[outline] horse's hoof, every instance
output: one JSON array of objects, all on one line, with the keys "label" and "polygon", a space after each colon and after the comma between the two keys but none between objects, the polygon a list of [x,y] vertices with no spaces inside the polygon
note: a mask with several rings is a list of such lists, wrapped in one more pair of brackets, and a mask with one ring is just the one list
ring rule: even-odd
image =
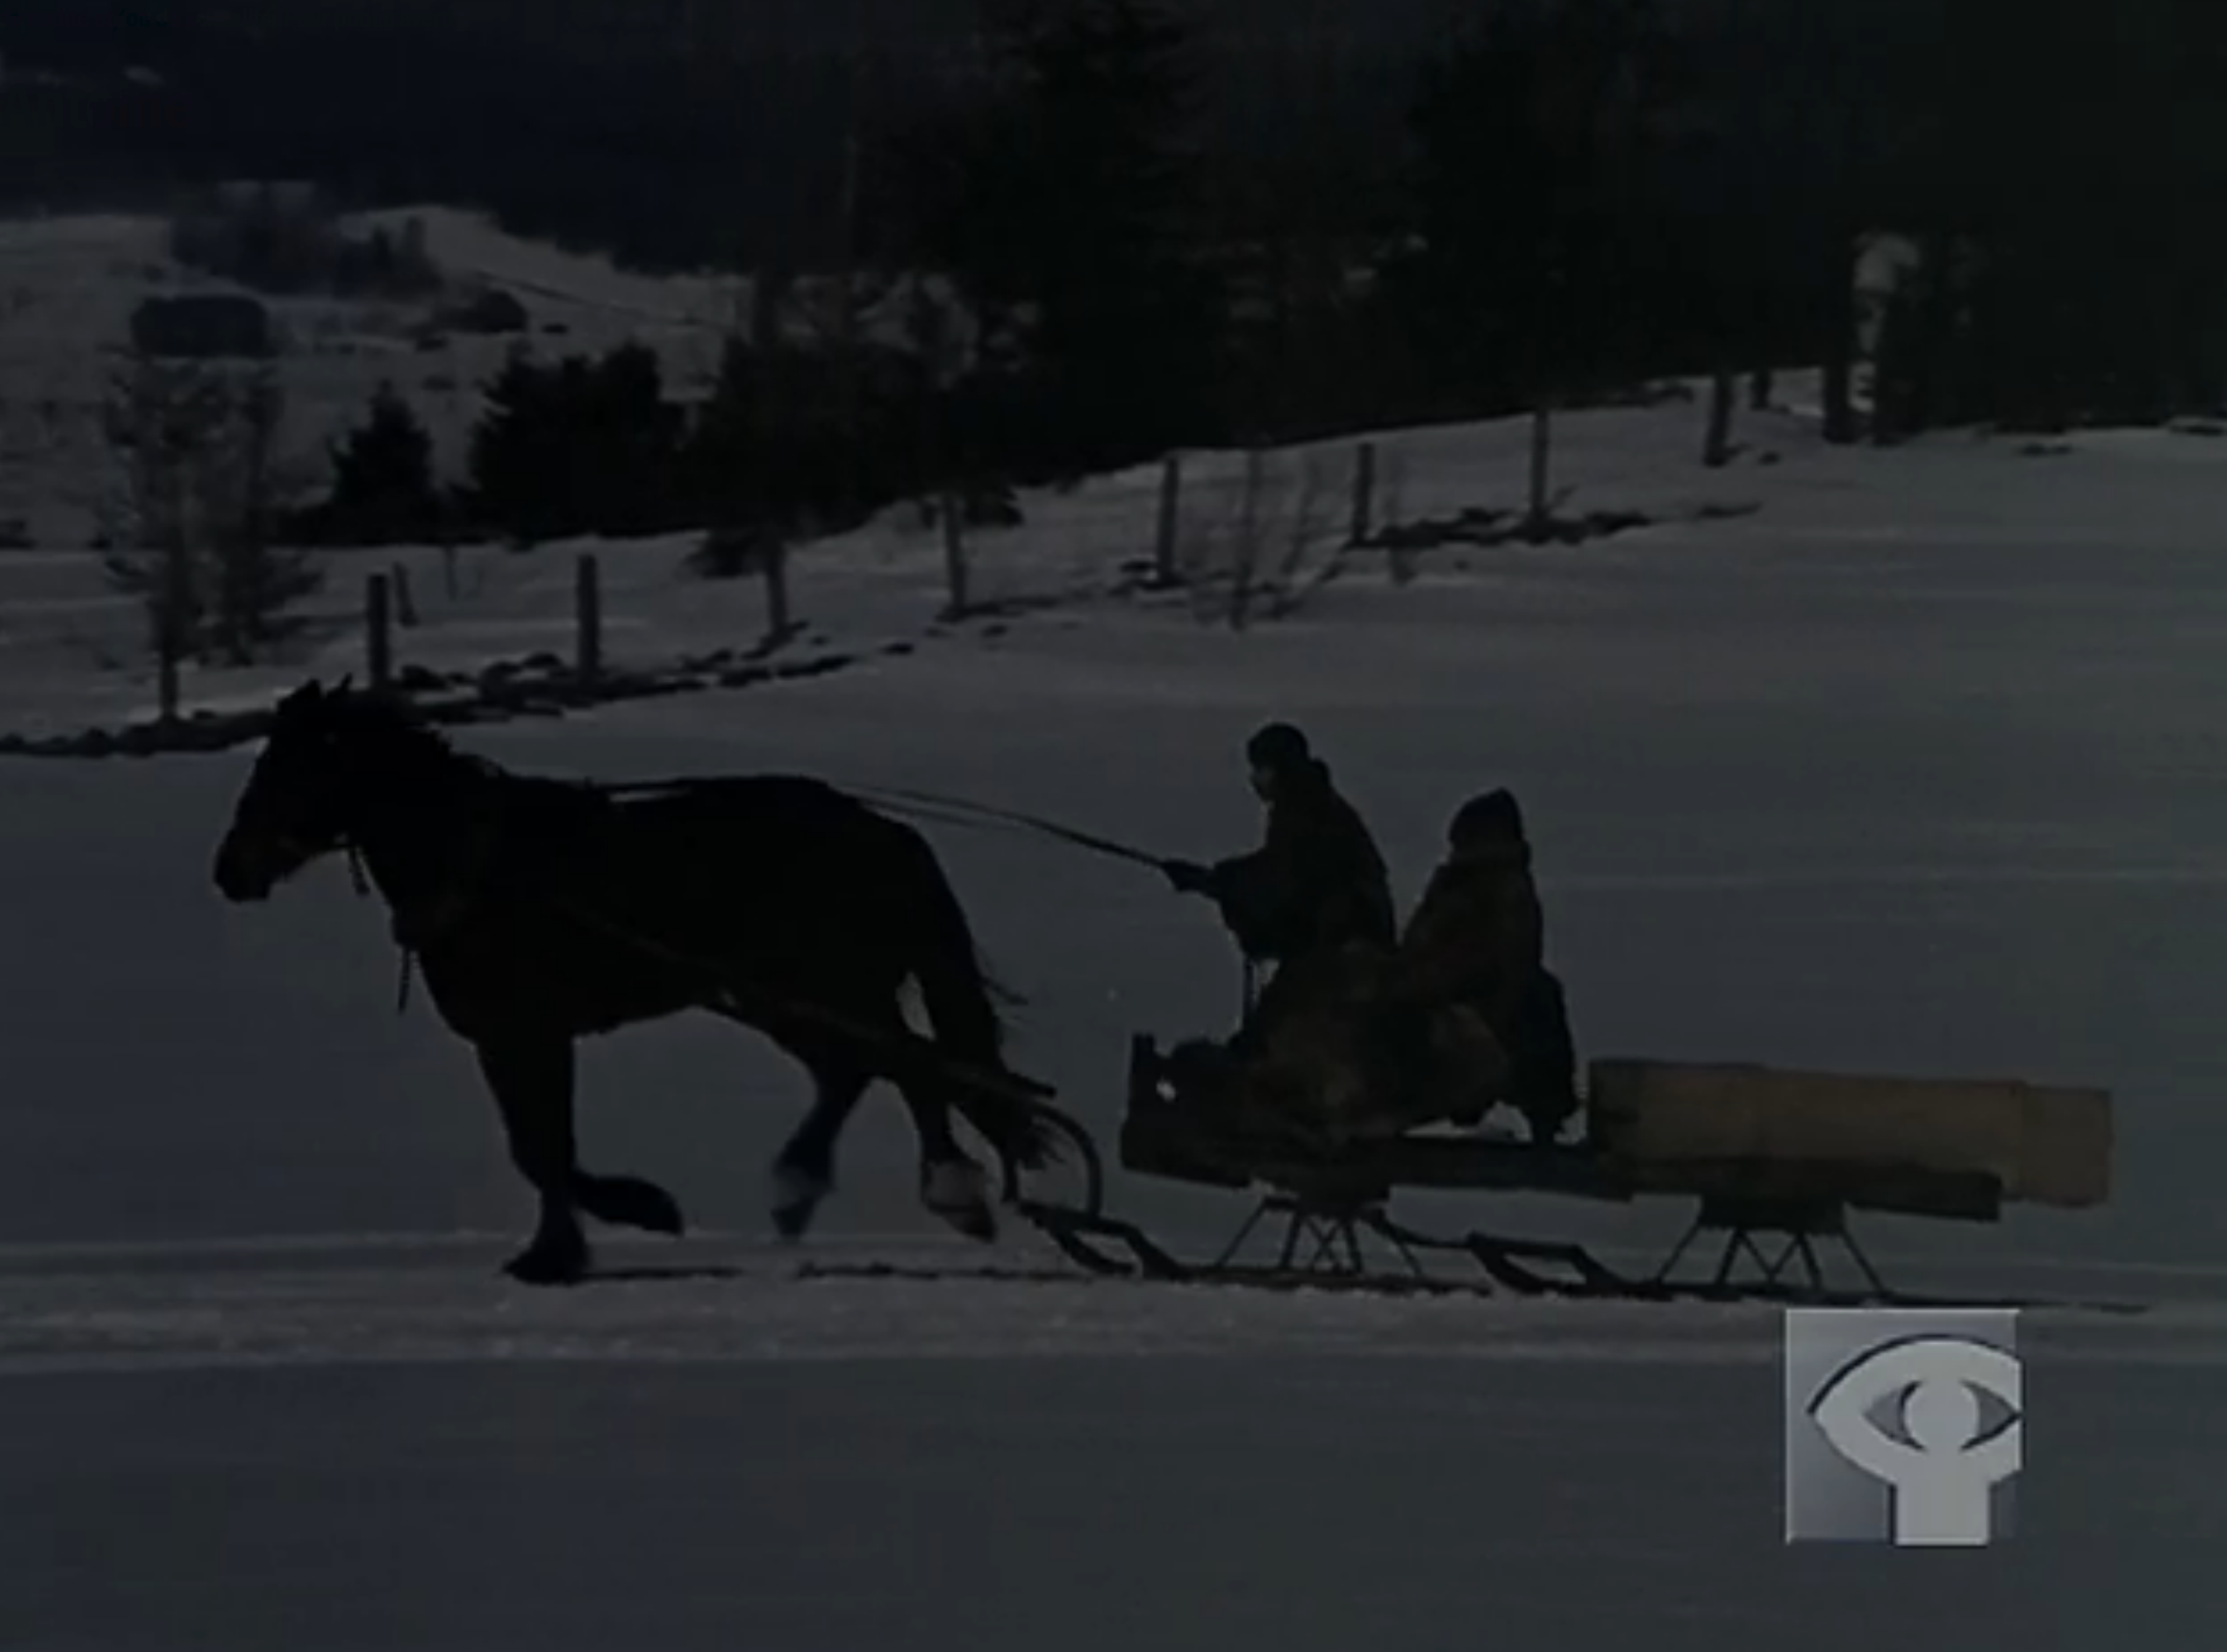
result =
[{"label": "horse's hoof", "polygon": [[964,1237],[985,1243],[995,1242],[998,1234],[998,1223],[991,1208],[987,1203],[961,1208],[938,1208],[935,1212]]},{"label": "horse's hoof", "polygon": [[816,1201],[812,1201],[775,1207],[773,1212],[773,1229],[780,1239],[793,1242],[801,1238],[810,1229],[816,1210]]},{"label": "horse's hoof", "polygon": [[642,1208],[633,1225],[644,1230],[672,1237],[685,1236],[686,1221],[677,1200],[661,1188],[650,1187]]},{"label": "horse's hoof", "polygon": [[685,1222],[678,1202],[663,1187],[638,1177],[609,1177],[584,1178],[574,1191],[582,1208],[598,1221],[675,1237],[685,1233]]},{"label": "horse's hoof", "polygon": [[576,1239],[569,1241],[538,1241],[504,1265],[503,1271],[517,1282],[538,1287],[576,1284],[587,1275],[590,1254],[584,1241]]},{"label": "horse's hoof", "polygon": [[933,1164],[924,1174],[923,1201],[929,1209],[966,1237],[985,1242],[996,1239],[997,1222],[989,1198],[986,1178],[979,1167],[964,1159]]},{"label": "horse's hoof", "polygon": [[791,1165],[777,1165],[773,1173],[774,1200],[773,1214],[776,1233],[784,1240],[793,1241],[801,1237],[810,1228],[819,1205],[832,1187],[832,1178],[815,1174]]}]

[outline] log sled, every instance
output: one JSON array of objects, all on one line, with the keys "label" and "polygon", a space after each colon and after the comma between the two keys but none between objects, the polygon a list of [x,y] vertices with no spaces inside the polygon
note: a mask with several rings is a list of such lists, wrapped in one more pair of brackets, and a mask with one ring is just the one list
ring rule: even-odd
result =
[{"label": "log sled", "polygon": [[[2111,1095],[2100,1089],[1791,1070],[1757,1065],[1599,1058],[1587,1066],[1578,1145],[1535,1145],[1482,1131],[1424,1131],[1326,1147],[1288,1138],[1235,1135],[1181,1093],[1155,1038],[1132,1037],[1119,1163],[1133,1175],[1245,1194],[1251,1204],[1228,1242],[1207,1261],[1184,1261],[1143,1229],[1104,1210],[1103,1174],[1092,1160],[1089,1197],[1072,1204],[1020,1198],[1015,1207],[1076,1265],[1092,1274],[1182,1283],[1377,1291],[1914,1305],[1925,1300],[1891,1289],[1858,1240],[1851,1220],[1858,1211],[1990,1225],[2013,1203],[2079,1210],[2105,1203],[2112,1171]],[[1577,1244],[1487,1233],[1429,1234],[1392,1214],[1400,1194],[1548,1195],[1613,1206],[1667,1198],[1693,1208],[1685,1231],[1651,1271],[1620,1272]],[[1457,1257],[1467,1277],[1451,1280],[1426,1264],[1427,1256]],[[1256,1239],[1281,1229],[1273,1260],[1247,1260]],[[1684,1265],[1706,1240],[1717,1252],[1705,1272]]]}]

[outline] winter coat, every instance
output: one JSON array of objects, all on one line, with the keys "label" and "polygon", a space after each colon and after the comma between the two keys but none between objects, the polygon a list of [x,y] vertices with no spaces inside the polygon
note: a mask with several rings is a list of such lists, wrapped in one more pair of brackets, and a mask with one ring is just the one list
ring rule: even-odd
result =
[{"label": "winter coat", "polygon": [[1490,840],[1458,846],[1434,872],[1402,935],[1386,990],[1389,998],[1428,1005],[1467,1004],[1476,1008],[1504,1042],[1514,1036],[1530,992],[1543,965],[1543,916],[1532,874],[1530,846],[1520,841]]},{"label": "winter coat", "polygon": [[1314,759],[1290,774],[1269,807],[1265,841],[1259,850],[1219,862],[1210,870],[1208,888],[1247,957],[1282,963],[1314,951],[1356,942],[1389,950],[1396,936],[1396,918],[1384,859],[1361,816],[1335,788],[1326,764]]}]

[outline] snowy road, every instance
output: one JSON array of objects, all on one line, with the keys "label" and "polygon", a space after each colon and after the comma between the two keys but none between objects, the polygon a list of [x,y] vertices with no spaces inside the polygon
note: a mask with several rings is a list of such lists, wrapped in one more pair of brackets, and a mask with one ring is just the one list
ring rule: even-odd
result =
[{"label": "snowy road", "polygon": [[0,1645],[47,1648],[1448,1648],[1954,1652],[1973,1644],[2070,1651],[2103,1643],[2203,1648],[2227,1628],[2207,1537],[2227,1523],[2226,1424],[2227,1315],[2186,1309],[2136,1320],[2058,1319],[2028,1327],[2030,1443],[2015,1541],[1991,1553],[1928,1556],[1781,1545],[1777,1324],[1769,1311],[1313,1300],[1086,1285],[778,1283],[746,1266],[732,1279],[605,1285],[560,1296],[515,1291],[432,1245],[397,1255],[13,1268],[0,1286],[0,1519],[14,1593],[0,1613]]},{"label": "snowy road", "polygon": [[[824,1244],[794,1251],[739,1242],[608,1247],[605,1277],[574,1291],[526,1291],[497,1275],[498,1240],[393,1237],[359,1245],[278,1243],[171,1253],[148,1246],[0,1264],[0,1377],[299,1365],[610,1361],[737,1364],[898,1359],[926,1361],[1184,1355],[1446,1357],[1497,1363],[1565,1360],[1626,1365],[1766,1364],[1779,1356],[1780,1316],[1769,1304],[1645,1304],[1474,1296],[1375,1297],[1336,1291],[1268,1291],[1086,1279],[1021,1245],[1019,1257],[889,1241]],[[2027,1311],[2027,1335],[2054,1360],[2124,1365],[2227,1365],[2227,1301],[2159,1300],[2158,1281],[2116,1277],[2141,1296],[2058,1298]]]}]

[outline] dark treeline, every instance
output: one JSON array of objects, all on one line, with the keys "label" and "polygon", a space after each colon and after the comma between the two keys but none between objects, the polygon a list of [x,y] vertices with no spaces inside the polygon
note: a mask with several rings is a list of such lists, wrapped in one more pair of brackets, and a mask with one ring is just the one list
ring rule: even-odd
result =
[{"label": "dark treeline", "polygon": [[[658,271],[794,259],[822,265],[839,255],[844,141],[855,119],[887,128],[930,103],[964,96],[979,59],[976,0],[11,0],[0,12],[0,210],[141,203],[232,177],[304,177],[366,207],[436,200],[489,209],[506,228]],[[1389,33],[1385,45],[1351,29],[1323,44],[1389,64],[1414,42],[1442,0],[1392,0],[1362,20]],[[1206,0],[1237,52],[1265,35],[1268,0]],[[1389,68],[1378,75],[1377,107],[1391,112],[1400,95]]]},{"label": "dark treeline", "polygon": [[[2209,0],[2046,9],[2008,0],[1504,0],[1460,8],[1092,0],[949,0],[753,7],[702,0],[225,0],[167,30],[139,10],[19,0],[0,25],[10,72],[0,109],[0,189],[15,199],[152,190],[237,175],[312,177],[357,202],[441,199],[490,208],[514,228],[657,265],[934,268],[955,279],[984,337],[961,371],[855,363],[822,382],[776,350],[733,360],[711,461],[682,466],[711,515],[799,514],[779,478],[809,477],[815,521],[960,476],[1040,479],[1144,457],[1170,444],[1289,438],[1372,422],[1492,413],[1612,390],[1645,376],[1826,363],[1834,435],[1850,438],[1855,258],[1866,232],[1907,235],[1924,257],[1886,315],[1877,347],[1877,437],[1973,420],[2034,429],[2216,407],[2227,393],[2227,218],[2214,209],[2227,157],[2227,8]],[[509,403],[576,404],[608,425],[611,395],[663,405],[632,363],[614,378],[509,387]],[[621,494],[671,467],[636,454]],[[54,73],[20,86],[35,39]]]}]

